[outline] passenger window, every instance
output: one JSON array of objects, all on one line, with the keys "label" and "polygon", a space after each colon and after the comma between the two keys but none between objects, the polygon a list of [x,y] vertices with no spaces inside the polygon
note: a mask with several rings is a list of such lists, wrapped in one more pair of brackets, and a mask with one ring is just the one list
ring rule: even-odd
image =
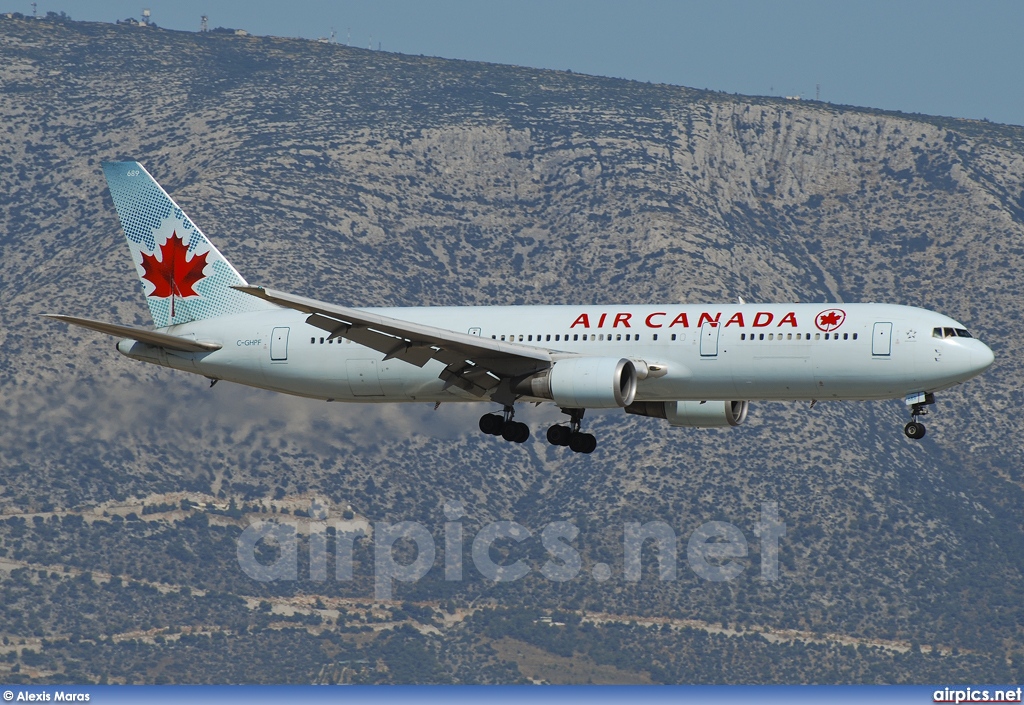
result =
[{"label": "passenger window", "polygon": [[582,339],[583,341],[587,341],[588,337],[587,334],[583,334]]},{"label": "passenger window", "polygon": [[521,342],[523,342],[523,336],[521,333],[518,337],[518,341]]},{"label": "passenger window", "polygon": [[765,334],[761,333],[760,335],[759,333],[759,340],[764,340],[765,338]]},{"label": "passenger window", "polygon": [[548,334],[546,336],[546,341],[550,341],[551,340],[551,336],[552,335]]},{"label": "passenger window", "polygon": [[528,335],[527,338],[528,338],[528,342],[532,342],[533,338],[533,336],[532,335]]},{"label": "passenger window", "polygon": [[574,341],[578,341],[579,339],[579,334],[574,334],[573,339]]},{"label": "passenger window", "polygon": [[316,338],[315,337],[311,337],[311,344],[315,344],[316,340]]},{"label": "passenger window", "polygon": [[622,340],[622,336],[621,334],[617,334],[616,336],[616,340],[617,342]]},{"label": "passenger window", "polygon": [[671,340],[674,341],[677,339],[677,334],[673,333],[671,336]]},{"label": "passenger window", "polygon": [[319,342],[321,344],[325,343],[324,342],[324,338],[322,337],[320,337]]},{"label": "passenger window", "polygon": [[746,338],[745,333],[741,333],[741,340],[745,340]]},{"label": "passenger window", "polygon": [[768,335],[768,340],[773,340],[774,338],[774,334],[770,333]]},{"label": "passenger window", "polygon": [[788,333],[787,336],[787,340],[791,340],[793,339],[793,335],[792,333]]},{"label": "passenger window", "polygon": [[845,333],[843,335],[843,339],[846,340],[850,339],[849,338],[849,334]]},{"label": "passenger window", "polygon": [[652,338],[653,338],[654,341],[657,341],[658,339],[658,334],[653,334]]},{"label": "passenger window", "polygon": [[853,340],[857,340],[859,334],[855,333],[853,335]]},{"label": "passenger window", "polygon": [[556,334],[555,336],[555,340],[558,341],[560,340],[560,334]]}]

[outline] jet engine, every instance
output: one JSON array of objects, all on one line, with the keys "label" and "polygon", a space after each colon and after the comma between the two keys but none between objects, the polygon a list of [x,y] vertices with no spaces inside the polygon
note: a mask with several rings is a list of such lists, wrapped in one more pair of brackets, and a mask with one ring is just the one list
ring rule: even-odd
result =
[{"label": "jet engine", "polygon": [[672,427],[690,427],[705,428],[733,426],[740,426],[747,418],[749,401],[675,401],[673,402],[635,402],[624,409],[628,413],[666,419]]},{"label": "jet engine", "polygon": [[534,374],[517,383],[514,388],[517,393],[536,398],[552,400],[562,408],[605,408],[626,407],[633,403],[637,386],[637,371],[629,359],[588,357],[558,359],[550,368]]}]

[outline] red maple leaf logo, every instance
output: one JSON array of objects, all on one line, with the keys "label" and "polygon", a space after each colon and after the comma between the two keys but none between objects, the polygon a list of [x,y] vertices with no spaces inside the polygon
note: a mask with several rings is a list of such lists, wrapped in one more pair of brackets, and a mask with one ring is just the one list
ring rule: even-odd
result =
[{"label": "red maple leaf logo", "polygon": [[827,332],[834,330],[841,326],[845,319],[846,315],[844,311],[840,309],[832,309],[819,313],[816,319],[816,326],[821,330]]},{"label": "red maple leaf logo", "polygon": [[188,247],[175,231],[160,248],[160,259],[153,254],[142,253],[143,279],[154,285],[154,290],[148,296],[160,298],[171,297],[171,317],[174,317],[174,297],[182,298],[200,295],[194,290],[193,286],[204,278],[203,270],[206,268],[208,252],[187,259]]}]

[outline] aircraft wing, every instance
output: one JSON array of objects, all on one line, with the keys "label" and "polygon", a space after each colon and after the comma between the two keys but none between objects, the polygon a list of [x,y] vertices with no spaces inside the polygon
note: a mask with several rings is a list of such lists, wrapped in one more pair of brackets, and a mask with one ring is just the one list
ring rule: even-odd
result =
[{"label": "aircraft wing", "polygon": [[[529,374],[548,368],[553,360],[551,352],[540,348],[486,338],[384,316],[358,309],[339,306],[261,287],[237,285],[236,289],[281,306],[308,313],[307,323],[328,332],[334,338],[343,337],[382,353],[385,359],[399,359],[422,368],[432,358],[447,364],[440,376],[445,382],[480,397],[510,378]],[[508,394],[498,394],[504,399],[514,398],[509,388]]]},{"label": "aircraft wing", "polygon": [[168,349],[189,352],[212,352],[221,348],[221,344],[209,342],[201,342],[186,338],[135,327],[114,324],[88,319],[56,314],[43,314],[44,316],[87,328],[111,335],[127,338],[152,345]]}]

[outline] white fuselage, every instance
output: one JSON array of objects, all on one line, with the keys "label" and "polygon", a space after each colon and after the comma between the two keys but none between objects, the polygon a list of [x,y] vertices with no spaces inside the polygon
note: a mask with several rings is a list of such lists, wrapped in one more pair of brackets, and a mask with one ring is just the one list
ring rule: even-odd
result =
[{"label": "white fuselage", "polygon": [[[740,304],[734,305],[445,307],[367,309],[392,318],[556,351],[635,360],[639,369],[656,369],[638,382],[636,401],[871,399],[899,398],[916,393],[937,391],[965,381],[992,365],[993,353],[982,341],[967,337],[934,337],[932,331],[965,328],[949,317],[920,308],[881,304]],[[287,308],[208,319],[163,329],[175,335],[221,344],[221,350],[201,353],[174,352],[125,339],[117,348],[128,356],[209,377],[306,397],[349,402],[484,401],[437,378],[445,364],[432,360],[421,368],[341,338],[331,340],[324,330],[306,324],[306,314]]]}]

